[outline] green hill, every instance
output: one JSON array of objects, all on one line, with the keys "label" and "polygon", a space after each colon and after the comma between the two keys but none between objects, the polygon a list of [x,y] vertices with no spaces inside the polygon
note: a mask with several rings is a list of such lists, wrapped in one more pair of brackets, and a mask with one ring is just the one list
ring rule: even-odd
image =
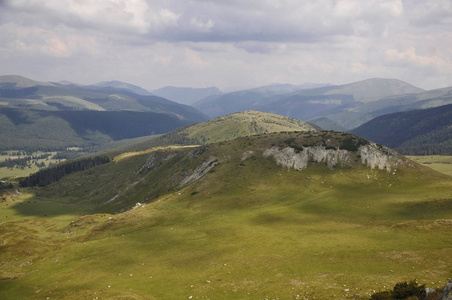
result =
[{"label": "green hill", "polygon": [[128,151],[145,150],[156,146],[179,145],[198,145],[211,143],[230,140],[239,137],[247,136],[264,133],[288,131],[313,131],[321,129],[317,126],[309,123],[275,114],[267,113],[256,111],[244,111],[216,118],[203,122],[183,127],[158,137],[152,138],[148,141],[132,145],[125,149],[120,149],[120,151]]},{"label": "green hill", "polygon": [[[416,278],[421,282],[435,282],[429,287],[440,287],[451,276],[450,243],[452,204],[450,197],[451,182],[449,178],[417,164],[390,150],[345,133],[311,131],[262,134],[196,147],[163,148],[134,153],[124,153],[108,163],[77,173],[73,173],[46,187],[4,192],[0,208],[1,265],[0,272],[0,299],[90,299],[94,298],[105,299],[303,299],[366,299],[377,290],[384,290],[400,281]],[[132,209],[122,213],[110,214],[125,209]]]},{"label": "green hill", "polygon": [[395,149],[404,154],[411,155],[452,155],[452,104],[448,105],[426,109],[422,109],[385,115],[376,118],[366,123],[351,131],[353,133],[373,141]]}]

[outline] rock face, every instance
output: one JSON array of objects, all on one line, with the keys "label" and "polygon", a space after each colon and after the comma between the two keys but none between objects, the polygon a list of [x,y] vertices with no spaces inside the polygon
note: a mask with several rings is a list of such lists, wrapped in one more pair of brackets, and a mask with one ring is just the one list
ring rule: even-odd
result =
[{"label": "rock face", "polygon": [[214,156],[210,156],[207,160],[201,163],[195,170],[191,171],[186,171],[184,175],[185,175],[184,179],[180,182],[179,187],[180,188],[186,185],[199,179],[203,176],[209,171],[216,165],[220,162],[219,161],[218,158]]},{"label": "rock face", "polygon": [[452,300],[452,281],[450,281],[442,291],[442,294],[440,300]]},{"label": "rock face", "polygon": [[404,162],[399,158],[396,152],[385,147],[380,147],[373,143],[369,143],[368,145],[362,146],[358,149],[358,153],[361,157],[362,164],[366,165],[372,169],[378,168],[378,169],[382,170],[386,169],[388,173]]},{"label": "rock face", "polygon": [[267,149],[263,152],[264,157],[273,156],[277,163],[282,166],[291,169],[301,170],[306,168],[310,160],[318,163],[323,162],[327,163],[328,167],[332,168],[339,164],[339,165],[344,166],[351,165],[351,155],[347,150],[333,149],[327,149],[321,146],[317,146],[313,147],[303,147],[303,151],[296,152],[295,148],[288,147],[281,149],[274,147]]},{"label": "rock face", "polygon": [[390,172],[396,169],[398,165],[403,164],[403,160],[399,158],[396,152],[384,147],[378,146],[372,142],[368,144],[360,146],[357,152],[339,149],[327,149],[323,146],[303,147],[301,151],[297,151],[291,147],[280,148],[275,146],[267,149],[263,152],[264,157],[273,157],[279,165],[290,169],[301,170],[306,168],[309,162],[324,163],[331,169],[337,166],[353,166],[357,157],[361,157],[361,163],[372,169],[376,168]]}]

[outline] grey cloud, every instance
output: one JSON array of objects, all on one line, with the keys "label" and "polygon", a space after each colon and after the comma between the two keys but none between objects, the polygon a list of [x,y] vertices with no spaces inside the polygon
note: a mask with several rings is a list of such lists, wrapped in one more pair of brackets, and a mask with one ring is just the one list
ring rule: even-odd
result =
[{"label": "grey cloud", "polygon": [[452,26],[452,2],[448,0],[425,1],[414,0],[410,1],[405,1],[404,5],[406,8],[407,17],[410,24],[422,28],[433,26],[442,27],[445,31],[450,31],[450,26]]},{"label": "grey cloud", "polygon": [[[0,0],[0,64],[3,70],[18,73],[19,68],[28,72],[46,72],[54,79],[60,79],[56,74],[103,73],[92,82],[113,79],[117,73],[131,78],[140,78],[147,83],[149,75],[167,85],[179,84],[170,79],[208,81],[212,86],[215,74],[222,73],[233,84],[248,84],[245,80],[263,80],[271,76],[278,81],[289,81],[293,78],[317,78],[321,81],[329,81],[353,70],[355,79],[390,75],[416,83],[424,80],[421,70],[428,69],[430,78],[447,78],[452,72],[450,49],[450,33],[452,13],[450,0],[384,0],[372,1],[350,0],[264,0],[254,1],[232,0],[142,0],[126,1],[100,0],[94,1],[62,0],[8,0]],[[45,60],[47,68],[27,69],[26,65],[40,65]],[[79,71],[82,65],[87,72]],[[443,72],[435,77],[434,72]],[[198,70],[197,76],[191,75]],[[64,72],[70,67],[71,72]],[[245,69],[253,74],[246,74]]]}]

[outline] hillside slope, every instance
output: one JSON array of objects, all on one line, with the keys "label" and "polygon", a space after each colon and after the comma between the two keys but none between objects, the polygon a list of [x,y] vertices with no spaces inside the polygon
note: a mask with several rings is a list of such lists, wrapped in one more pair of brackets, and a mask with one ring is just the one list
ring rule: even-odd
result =
[{"label": "hillside slope", "polygon": [[42,150],[47,151],[64,150],[68,147],[76,147],[89,148],[124,139],[130,139],[138,137],[165,133],[191,123],[173,115],[160,113],[128,111],[48,111],[7,108],[0,108],[0,141],[1,139],[0,150],[11,150],[18,149],[30,151]]},{"label": "hillside slope", "polygon": [[242,90],[215,96],[207,97],[193,104],[193,106],[211,117],[216,117],[246,110],[254,110],[267,111],[261,109],[260,105],[274,100],[271,97],[278,95],[284,95],[299,90],[303,90],[313,88],[326,86],[327,84],[306,83],[301,85],[279,84],[274,84],[250,89]]},{"label": "hillside slope", "polygon": [[[176,115],[181,118],[191,121],[202,121],[207,118],[194,108],[171,101],[157,96],[136,94],[130,91],[130,86],[124,83],[116,83],[113,88],[111,82],[93,86],[67,85],[37,82],[20,76],[0,76],[0,103],[1,107],[28,109],[49,110],[76,110],[117,111],[130,110],[134,111],[164,113]],[[123,88],[124,85],[129,88]]]},{"label": "hillside slope", "polygon": [[[40,299],[44,297],[66,299],[96,298],[125,299],[241,299],[245,298],[314,299],[368,299],[370,294],[408,278],[416,278],[421,282],[440,282],[451,276],[450,244],[451,216],[450,179],[415,163],[392,151],[348,134],[331,132],[288,132],[257,135],[198,147],[162,148],[140,153],[125,153],[109,163],[78,173],[74,173],[47,187],[8,194],[0,205],[2,248],[0,278],[0,295],[2,299]],[[128,212],[111,215],[107,213],[131,208]]]},{"label": "hillside slope", "polygon": [[133,93],[132,90],[144,93],[139,87],[118,81],[100,83],[92,86],[84,86],[72,84],[45,83],[35,81],[19,76],[0,76],[0,137],[2,141],[0,149],[28,150],[32,151],[41,150],[60,150],[69,147],[87,147],[107,145],[112,141],[165,133],[185,125],[206,120],[207,117],[195,109],[160,97]]},{"label": "hillside slope", "polygon": [[397,112],[402,112],[417,109],[423,109],[452,104],[452,86],[444,88],[421,92],[419,93],[388,97],[373,102],[361,104],[355,107],[336,112],[328,116],[331,119],[343,125],[347,128],[352,129],[379,116]]},{"label": "hillside slope", "polygon": [[[293,91],[275,90],[262,88],[229,93],[216,98],[206,99],[201,103],[196,104],[195,107],[209,116],[218,116],[238,111],[251,109],[273,113],[307,121],[325,117],[338,124],[337,128],[351,129],[379,115],[387,113],[410,109],[401,107],[389,100],[397,97],[406,101],[404,105],[406,106],[424,100],[415,96],[425,91],[405,82],[393,79],[374,78],[348,84],[328,86]],[[439,93],[426,93],[427,97],[434,98],[439,97]],[[387,99],[386,102],[380,99]]]},{"label": "hillside slope", "polygon": [[255,111],[244,111],[216,118],[203,122],[183,127],[158,137],[153,138],[148,141],[132,145],[124,149],[119,149],[115,152],[145,150],[156,146],[179,145],[199,145],[230,140],[238,137],[249,136],[264,133],[288,131],[313,131],[321,129],[309,123],[279,115]]},{"label": "hillside slope", "polygon": [[191,105],[202,99],[206,98],[210,96],[217,96],[223,93],[216,87],[201,88],[179,87],[168,86],[163,88],[157,89],[152,91],[154,95],[160,96],[165,98],[182,104]]},{"label": "hillside slope", "polygon": [[366,123],[351,131],[352,133],[373,141],[395,149],[406,155],[431,155],[435,154],[442,155],[452,155],[452,104],[443,106],[420,110],[415,110],[385,115],[376,118]]}]

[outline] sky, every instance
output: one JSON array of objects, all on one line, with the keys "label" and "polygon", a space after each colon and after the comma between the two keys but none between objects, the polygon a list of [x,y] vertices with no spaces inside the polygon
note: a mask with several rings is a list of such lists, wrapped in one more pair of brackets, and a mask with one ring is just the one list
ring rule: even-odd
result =
[{"label": "sky", "polygon": [[138,85],[150,91],[165,86],[198,87],[216,86],[222,89],[233,87],[254,87],[274,83],[301,84],[305,82],[343,84],[370,78],[396,78],[425,89],[431,89],[452,86],[452,0],[191,0],[0,0],[0,75],[21,75],[38,81],[56,81],[65,80],[82,84],[93,84],[101,81],[118,80]]}]

